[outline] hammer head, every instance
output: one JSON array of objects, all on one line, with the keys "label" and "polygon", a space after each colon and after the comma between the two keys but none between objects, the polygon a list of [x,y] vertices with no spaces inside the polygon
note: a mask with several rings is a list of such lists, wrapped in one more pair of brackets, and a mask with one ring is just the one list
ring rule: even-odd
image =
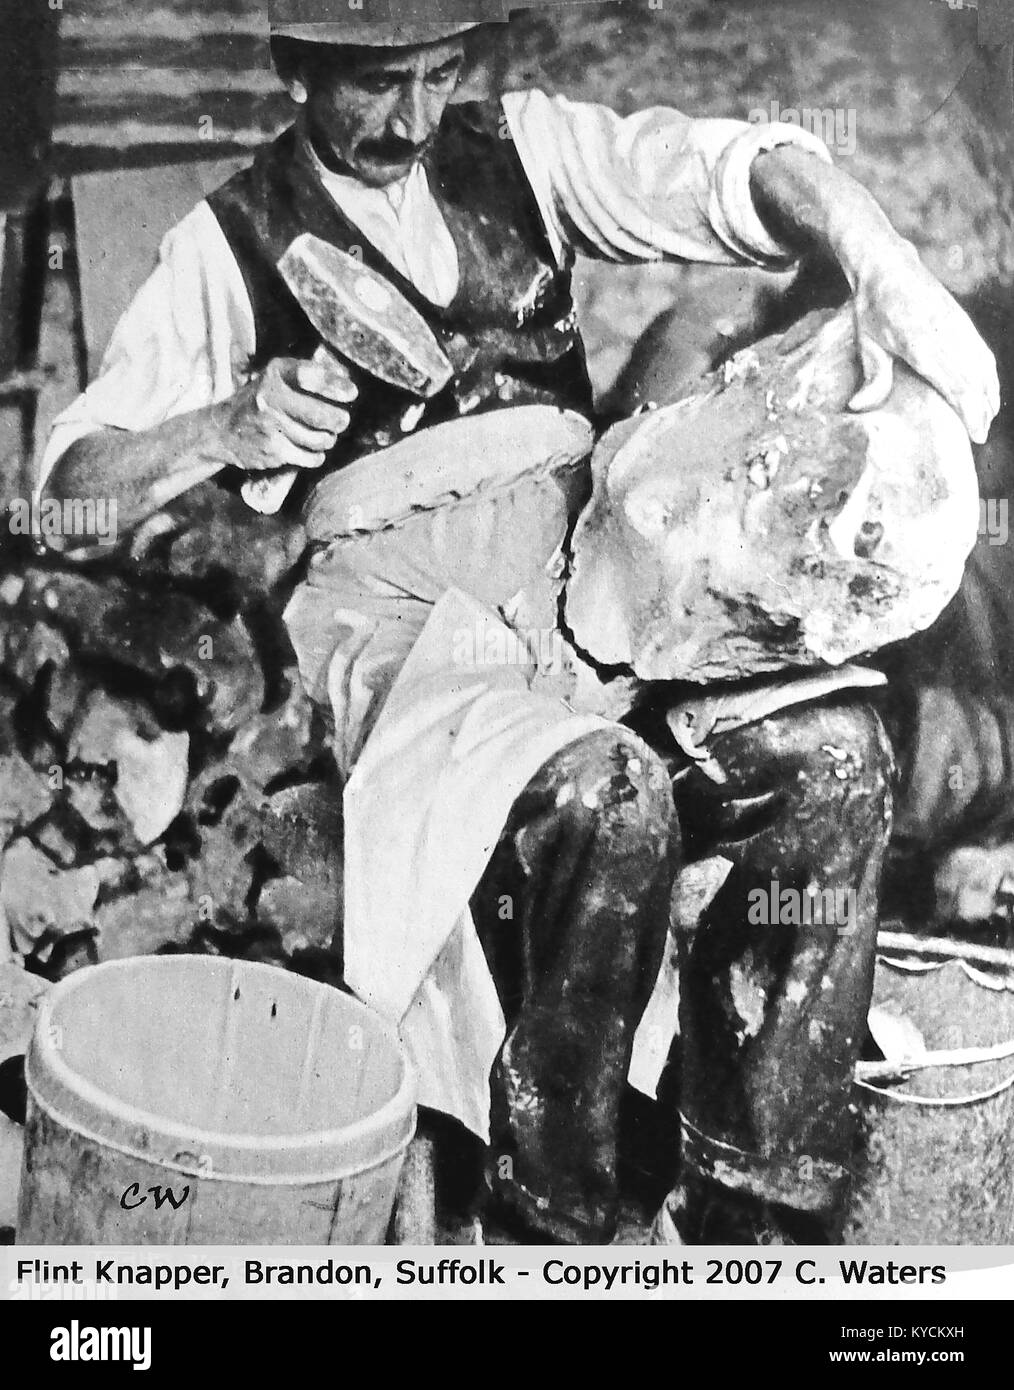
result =
[{"label": "hammer head", "polygon": [[329,347],[341,357],[374,376],[426,399],[434,395],[448,383],[454,370],[422,316],[387,280],[352,256],[307,232],[295,238],[278,263],[278,270],[303,311]]}]

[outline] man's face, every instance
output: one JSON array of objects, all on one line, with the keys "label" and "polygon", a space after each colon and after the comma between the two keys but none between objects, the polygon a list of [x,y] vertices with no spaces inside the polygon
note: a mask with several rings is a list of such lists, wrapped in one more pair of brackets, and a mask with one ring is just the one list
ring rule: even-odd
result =
[{"label": "man's face", "polygon": [[446,106],[457,85],[464,59],[464,40],[457,38],[424,47],[359,51],[350,63],[321,64],[303,78],[308,91],[308,111],[315,142],[370,186],[382,186],[403,178],[427,149],[438,129]]}]

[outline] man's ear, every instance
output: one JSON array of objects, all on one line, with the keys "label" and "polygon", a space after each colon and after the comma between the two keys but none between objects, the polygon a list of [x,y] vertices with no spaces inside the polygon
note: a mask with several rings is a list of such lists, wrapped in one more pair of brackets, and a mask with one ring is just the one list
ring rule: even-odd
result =
[{"label": "man's ear", "polygon": [[289,95],[293,102],[299,105],[307,104],[309,91],[302,64],[296,69],[286,73],[282,80]]}]

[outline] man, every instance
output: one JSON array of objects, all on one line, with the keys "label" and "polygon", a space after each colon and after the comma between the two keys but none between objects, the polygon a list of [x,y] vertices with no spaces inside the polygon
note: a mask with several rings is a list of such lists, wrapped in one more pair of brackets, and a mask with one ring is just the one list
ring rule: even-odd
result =
[{"label": "man", "polygon": [[[556,478],[516,476],[491,491],[479,450],[473,480],[447,509],[434,497],[430,530],[409,529],[395,471],[368,474],[391,509],[363,535],[352,521],[337,545],[315,560],[287,615],[309,689],[332,707],[346,788],[347,944],[354,988],[398,1017],[420,1070],[421,1097],[486,1137],[489,1064],[495,1060],[489,1178],[501,1210],[532,1236],[579,1242],[608,1241],[616,1224],[616,1121],[639,1022],[660,965],[672,877],[682,861],[720,852],[733,867],[684,952],[681,1011],[683,1168],[658,1238],[699,1242],[832,1237],[850,1165],[849,1087],[871,987],[879,873],[889,822],[889,747],[874,711],[848,689],[724,735],[710,749],[726,780],[720,788],[679,756],[651,711],[630,719],[667,757],[618,723],[577,715],[515,672],[447,672],[454,615],[495,633],[563,542],[568,518]],[[508,406],[551,405],[590,416],[592,403],[569,287],[575,251],[621,261],[671,259],[782,267],[811,245],[834,254],[852,285],[865,384],[852,406],[866,409],[887,398],[893,357],[903,357],[951,401],[974,438],[984,438],[998,401],[993,362],[969,322],[861,188],[830,165],[825,147],[797,127],[700,120],[661,107],[630,117],[534,91],[509,94],[498,109],[448,104],[463,72],[468,25],[354,24],[338,0],[278,0],[272,22],[275,63],[300,113],[296,124],[166,237],[158,267],[120,323],[98,380],[56,424],[39,485],[47,495],[117,495],[121,526],[138,526],[190,487],[297,468],[302,480],[282,505],[295,510],[315,487],[349,511],[358,458],[428,426]],[[363,374],[310,363],[318,339],[276,274],[278,256],[304,230],[325,237],[386,277],[423,315],[455,369],[452,383],[420,412],[409,396]],[[772,879],[855,894],[851,927],[745,929],[748,892]],[[401,949],[389,928],[399,918],[413,922]],[[498,996],[483,992],[488,965]]]}]

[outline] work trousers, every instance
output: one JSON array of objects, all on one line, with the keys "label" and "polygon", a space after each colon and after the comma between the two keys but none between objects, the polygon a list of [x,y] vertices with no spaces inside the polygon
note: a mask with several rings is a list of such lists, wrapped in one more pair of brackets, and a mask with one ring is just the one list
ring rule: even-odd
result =
[{"label": "work trousers", "polygon": [[519,798],[473,902],[476,920],[507,1019],[508,1035],[494,1076],[489,1178],[500,1200],[537,1233],[568,1244],[609,1241],[617,1224],[617,1120],[634,1037],[665,949],[672,882],[683,864],[717,854],[732,862],[728,877],[694,929],[680,934],[679,1068],[682,1151],[680,1183],[667,1205],[684,1241],[831,1239],[845,1197],[853,1138],[850,1086],[871,993],[881,867],[890,825],[891,752],[877,714],[859,698],[845,698],[789,710],[713,740],[711,777],[680,755],[659,754],[634,731],[602,730],[575,742],[544,765]]}]

